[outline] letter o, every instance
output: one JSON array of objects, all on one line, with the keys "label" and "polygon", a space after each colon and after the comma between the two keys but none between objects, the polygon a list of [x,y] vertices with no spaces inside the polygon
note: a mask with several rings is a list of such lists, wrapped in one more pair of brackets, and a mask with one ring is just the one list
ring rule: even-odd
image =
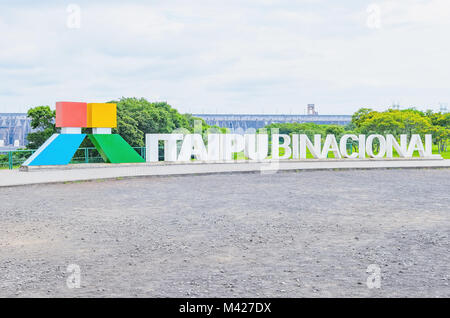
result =
[{"label": "letter o", "polygon": [[[373,158],[382,158],[385,156],[386,152],[386,140],[384,136],[377,134],[373,134],[375,135],[369,135],[366,141],[366,151],[369,156]],[[376,137],[379,141],[380,146],[378,154],[374,155],[372,144],[373,146],[373,141]]]}]

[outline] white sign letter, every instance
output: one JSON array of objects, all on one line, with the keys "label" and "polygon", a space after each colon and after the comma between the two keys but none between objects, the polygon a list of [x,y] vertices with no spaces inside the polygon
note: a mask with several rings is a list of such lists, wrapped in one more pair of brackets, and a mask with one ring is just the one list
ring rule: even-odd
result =
[{"label": "white sign letter", "polygon": [[386,154],[387,158],[393,158],[393,148],[396,150],[399,155],[399,157],[405,157],[406,153],[407,141],[407,135],[401,135],[400,138],[400,145],[392,134],[388,134],[387,136],[386,134],[386,145],[387,149],[386,150]]},{"label": "white sign letter", "polygon": [[332,151],[336,159],[341,158],[341,154],[340,154],[338,145],[336,139],[334,135],[328,134],[325,141],[323,149],[321,155],[322,158],[327,158],[327,155],[329,151]]},{"label": "white sign letter", "polygon": [[300,159],[306,159],[306,155],[307,151],[308,148],[313,157],[317,159],[321,158],[321,135],[319,134],[314,135],[314,145],[312,144],[310,140],[306,134],[300,134],[300,146],[299,144],[300,152]]},{"label": "white sign letter", "polygon": [[[366,150],[368,155],[373,158],[381,158],[385,156],[386,152],[386,141],[384,137],[384,136],[376,134],[372,135],[369,135],[366,141]],[[376,137],[379,141],[379,150],[378,154],[375,155],[373,151],[373,141]]]},{"label": "white sign letter", "polygon": [[246,157],[252,160],[264,160],[268,155],[268,134],[245,134],[244,137],[245,144],[245,148],[244,152]]},{"label": "white sign letter", "polygon": [[[289,135],[283,134],[272,134],[272,159],[287,159],[291,157],[291,153],[290,143],[291,139]],[[280,157],[279,154],[279,148],[283,148],[284,150],[284,155]],[[283,138],[283,144],[279,144],[280,138]]]},{"label": "white sign letter", "polygon": [[340,151],[342,156],[346,158],[356,158],[358,157],[358,153],[356,152],[354,152],[350,155],[348,154],[347,149],[347,140],[350,138],[355,141],[359,140],[357,139],[359,138],[355,135],[351,134],[344,134],[340,140]]}]

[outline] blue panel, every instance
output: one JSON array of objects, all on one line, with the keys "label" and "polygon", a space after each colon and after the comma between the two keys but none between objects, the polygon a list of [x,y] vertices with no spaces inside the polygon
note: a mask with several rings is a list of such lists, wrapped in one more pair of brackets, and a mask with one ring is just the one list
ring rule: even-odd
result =
[{"label": "blue panel", "polygon": [[43,149],[40,152],[28,165],[30,166],[47,165],[68,165],[76,151],[84,139],[86,135],[84,134],[62,134],[57,136],[54,140]]}]

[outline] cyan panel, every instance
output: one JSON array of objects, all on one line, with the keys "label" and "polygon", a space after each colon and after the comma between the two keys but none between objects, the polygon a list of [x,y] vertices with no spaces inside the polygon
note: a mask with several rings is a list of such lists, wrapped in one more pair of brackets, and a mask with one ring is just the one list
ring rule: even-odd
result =
[{"label": "cyan panel", "polygon": [[31,166],[48,165],[68,165],[76,151],[79,147],[86,136],[86,134],[59,134],[53,141],[47,145],[43,144],[44,149],[38,149],[39,154],[32,160],[27,165]]}]

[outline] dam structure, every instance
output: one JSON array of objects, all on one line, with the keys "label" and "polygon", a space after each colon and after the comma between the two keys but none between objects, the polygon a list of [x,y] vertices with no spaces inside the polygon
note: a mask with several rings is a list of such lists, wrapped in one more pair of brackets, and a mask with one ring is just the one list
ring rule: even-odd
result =
[{"label": "dam structure", "polygon": [[228,128],[233,131],[237,130],[258,129],[273,123],[308,123],[323,124],[346,125],[351,122],[351,115],[320,115],[316,114],[308,115],[280,114],[209,114],[191,114],[195,117],[203,118],[208,125]]},{"label": "dam structure", "polygon": [[31,123],[31,119],[27,117],[27,113],[0,113],[0,149],[4,150],[7,149],[14,149],[18,148],[23,147],[27,144],[27,135],[32,132]]}]

